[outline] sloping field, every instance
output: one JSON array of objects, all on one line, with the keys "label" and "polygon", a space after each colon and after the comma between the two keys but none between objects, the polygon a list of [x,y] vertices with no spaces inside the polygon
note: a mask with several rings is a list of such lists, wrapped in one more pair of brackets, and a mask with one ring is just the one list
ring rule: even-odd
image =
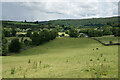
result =
[{"label": "sloping field", "polygon": [[108,36],[98,37],[95,38],[98,39],[104,43],[107,44],[109,44],[110,41],[112,41],[112,43],[120,43],[118,39],[119,39],[119,37],[115,37],[112,35]]},{"label": "sloping field", "polygon": [[4,79],[5,78],[48,78],[86,78],[97,77],[112,78],[116,78],[118,75],[118,46],[104,46],[98,42],[92,39],[84,38],[56,38],[56,39],[45,44],[26,50],[18,54],[10,56],[5,56],[1,59],[3,59],[2,63],[3,69],[2,71]]}]

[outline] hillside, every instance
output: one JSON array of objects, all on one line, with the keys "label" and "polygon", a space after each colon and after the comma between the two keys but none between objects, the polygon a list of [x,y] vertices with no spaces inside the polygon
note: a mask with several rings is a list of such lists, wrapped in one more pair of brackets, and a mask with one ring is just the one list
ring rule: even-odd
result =
[{"label": "hillside", "polygon": [[97,18],[83,19],[62,19],[54,20],[46,21],[38,22],[37,24],[33,22],[24,22],[10,21],[2,21],[3,27],[11,27],[15,26],[13,27],[24,28],[41,28],[41,26],[45,27],[42,25],[54,26],[58,25],[63,26],[72,26],[81,28],[84,27],[97,27],[107,25],[107,23],[110,23],[115,24],[112,26],[116,26],[117,23],[118,25],[117,21],[118,23],[118,17],[110,17],[106,18]]},{"label": "hillside", "polygon": [[41,22],[41,24],[46,24],[59,25],[72,26],[78,26],[76,27],[85,26],[103,26],[110,22],[114,22],[114,23],[118,22],[118,17],[110,17],[106,18],[97,18],[83,19],[65,19],[61,20],[63,19],[53,20],[49,21]]},{"label": "hillside", "polygon": [[[92,39],[86,38],[58,38],[54,40],[40,46],[35,47],[24,51],[14,55],[10,56],[3,56],[2,59],[3,63],[2,66],[3,66],[2,70],[3,78],[46,78],[89,78],[99,77],[102,78],[114,78],[118,76],[118,52],[118,46],[104,46],[98,42]],[[103,65],[103,67],[100,66],[101,62]],[[96,50],[96,48],[99,48],[99,50]],[[95,70],[90,70],[93,68]],[[14,70],[14,73],[10,73],[13,72]],[[102,53],[102,58],[101,56]],[[101,74],[103,75],[98,75]],[[97,75],[96,73],[97,71]]]}]

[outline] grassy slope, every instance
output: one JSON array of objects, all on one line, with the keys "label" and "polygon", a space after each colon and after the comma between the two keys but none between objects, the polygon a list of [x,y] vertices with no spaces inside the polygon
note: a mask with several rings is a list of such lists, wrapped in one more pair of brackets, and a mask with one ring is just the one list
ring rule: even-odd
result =
[{"label": "grassy slope", "polygon": [[[118,69],[117,67],[118,53],[118,46],[104,46],[94,40],[86,38],[58,38],[54,40],[47,43],[43,45],[26,50],[18,54],[11,56],[7,56],[3,57],[3,77],[22,77],[20,78],[27,77],[25,78],[31,77],[42,78],[47,77],[45,78],[54,77],[58,77],[58,78],[62,77],[66,77],[66,78],[70,77],[74,78],[73,77],[77,78],[78,77],[82,78],[87,77],[93,77],[91,72],[86,71],[86,69],[93,64],[93,62],[94,61],[94,63],[97,63],[97,62],[96,58],[100,58],[100,54],[103,53],[103,58],[107,59],[106,60],[106,62],[101,62],[110,66],[110,68],[108,68],[107,76],[101,76],[104,77],[117,77],[117,73]],[[14,74],[10,74],[12,68],[15,68],[15,72]],[[31,61],[31,63],[29,65],[28,62],[29,58]],[[100,49],[98,50],[92,50],[96,48],[97,47]],[[35,64],[38,64],[36,68],[35,65]],[[93,61],[91,61],[89,60],[92,59],[94,60]],[[41,60],[41,65],[39,64]]]},{"label": "grassy slope", "polygon": [[118,37],[115,37],[112,35],[110,36],[97,37],[96,38],[103,42],[107,44],[109,44],[109,41],[112,41],[114,43],[120,43],[118,41]]}]

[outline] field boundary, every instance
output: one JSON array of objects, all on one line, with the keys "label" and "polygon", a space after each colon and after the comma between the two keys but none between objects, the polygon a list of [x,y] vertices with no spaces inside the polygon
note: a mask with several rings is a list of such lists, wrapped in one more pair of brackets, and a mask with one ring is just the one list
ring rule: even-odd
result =
[{"label": "field boundary", "polygon": [[108,44],[104,43],[101,41],[95,38],[88,37],[97,41],[103,45],[105,46],[116,45],[120,45],[120,43],[114,43]]}]

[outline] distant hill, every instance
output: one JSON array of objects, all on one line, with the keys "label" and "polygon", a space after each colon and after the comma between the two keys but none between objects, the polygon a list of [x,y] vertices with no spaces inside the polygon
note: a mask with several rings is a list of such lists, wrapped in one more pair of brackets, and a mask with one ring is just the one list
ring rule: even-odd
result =
[{"label": "distant hill", "polygon": [[58,25],[63,26],[72,26],[81,28],[84,27],[96,27],[103,26],[109,23],[116,24],[114,23],[118,23],[118,17],[109,17],[105,18],[97,18],[83,19],[62,19],[54,20],[46,21],[38,22],[38,24],[37,24],[33,22],[25,22],[27,23],[23,22],[11,21],[2,21],[3,27],[11,27],[26,28],[39,28],[44,25],[50,25],[54,26]]},{"label": "distant hill", "polygon": [[58,25],[71,26],[78,26],[76,27],[85,26],[101,26],[105,25],[109,22],[117,23],[118,21],[118,17],[109,17],[107,18],[97,18],[83,19],[61,19],[48,21],[42,22],[39,23],[42,24],[46,24],[50,25],[48,24],[54,25]]}]

